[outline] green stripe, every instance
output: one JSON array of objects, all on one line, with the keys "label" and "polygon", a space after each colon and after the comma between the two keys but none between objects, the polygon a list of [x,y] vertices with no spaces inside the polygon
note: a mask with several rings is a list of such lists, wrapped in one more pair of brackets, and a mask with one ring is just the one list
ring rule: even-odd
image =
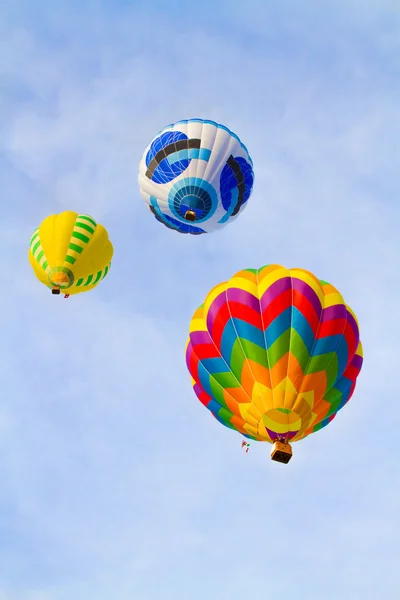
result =
[{"label": "green stripe", "polygon": [[35,239],[36,239],[40,236],[39,235],[38,229],[32,236],[30,242],[30,244],[31,246]]},{"label": "green stripe", "polygon": [[40,247],[40,240],[37,241],[37,242],[31,250],[33,255],[34,253],[35,255],[36,250]]},{"label": "green stripe", "polygon": [[80,254],[83,250],[84,249],[80,246],[71,242],[69,245],[69,249],[78,252]]},{"label": "green stripe", "polygon": [[86,215],[78,215],[77,220],[83,219],[89,221],[96,229],[97,224],[92,218]]},{"label": "green stripe", "polygon": [[96,284],[100,279],[102,275],[102,271],[99,271],[97,274],[95,281],[94,280],[93,284]]},{"label": "green stripe", "polygon": [[333,387],[333,388],[326,392],[323,399],[332,405],[338,403],[340,403],[342,396],[342,392]]},{"label": "green stripe", "polygon": [[236,388],[240,387],[240,384],[232,372],[225,372],[221,373],[217,373],[210,375],[210,379],[213,378],[218,383],[219,383],[222,388]]},{"label": "green stripe", "polygon": [[322,422],[318,423],[318,424],[314,426],[313,431],[313,432],[317,432],[318,431],[322,428],[323,428]]},{"label": "green stripe", "polygon": [[49,266],[47,261],[46,259],[42,265],[43,270],[47,270],[48,266]]},{"label": "green stripe", "polygon": [[231,423],[230,421],[233,416],[234,416],[232,412],[224,407],[221,407],[218,411],[218,417],[222,419],[226,425],[227,427],[234,428]]},{"label": "green stripe", "polygon": [[307,371],[304,375],[308,375],[320,372],[325,372],[327,379],[327,390],[332,388],[337,378],[338,372],[338,361],[336,352],[330,352],[330,353],[311,357],[307,367]]},{"label": "green stripe", "polygon": [[224,393],[223,389],[212,376],[211,376],[209,380],[210,386],[212,393],[213,398],[224,408],[228,408],[224,397]]},{"label": "green stripe", "polygon": [[[80,278],[74,285],[78,287],[83,285],[85,287],[91,285],[95,285],[102,279],[103,279],[109,270],[110,265],[108,265],[105,269],[98,272],[97,271],[96,277],[92,274],[88,276],[86,280],[84,278]],[[71,262],[70,258],[73,258],[67,256],[66,259],[70,262]]]},{"label": "green stripe", "polygon": [[[266,352],[265,347],[262,347],[255,343],[243,338],[238,338],[242,347],[242,349],[237,348],[235,351],[243,356],[247,359],[249,359],[263,366],[267,369],[269,369],[269,365]],[[240,372],[243,367],[243,363],[240,368]],[[240,364],[240,358],[239,361]]]},{"label": "green stripe", "polygon": [[41,262],[40,261],[44,255],[44,251],[42,250],[41,250],[36,258],[37,262]]},{"label": "green stripe", "polygon": [[68,255],[66,255],[65,260],[67,262],[71,264],[72,266],[75,263],[76,259],[75,257]]},{"label": "green stripe", "polygon": [[310,357],[309,352],[303,340],[296,330],[292,328],[291,331],[290,347],[290,351],[297,360],[302,369],[303,373],[305,373]]},{"label": "green stripe", "polygon": [[75,224],[75,226],[79,227],[87,231],[92,234],[94,233],[94,228],[91,227],[85,223],[81,223],[77,221]]},{"label": "green stripe", "polygon": [[287,353],[290,345],[290,337],[291,333],[289,327],[268,349],[269,368],[272,369],[275,364]]},{"label": "green stripe", "polygon": [[86,236],[85,235],[78,232],[73,231],[71,236],[82,241],[85,243],[88,243],[90,238]]}]

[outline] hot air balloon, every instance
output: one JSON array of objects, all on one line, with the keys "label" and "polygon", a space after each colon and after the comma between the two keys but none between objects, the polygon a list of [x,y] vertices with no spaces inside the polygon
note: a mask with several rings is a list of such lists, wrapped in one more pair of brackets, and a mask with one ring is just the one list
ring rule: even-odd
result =
[{"label": "hot air balloon", "polygon": [[246,148],[237,136],[226,127],[213,121],[198,119],[178,121],[159,132],[146,149],[140,162],[138,179],[141,194],[155,218],[166,226],[179,232],[197,235],[217,230],[234,220],[245,207],[252,191],[254,177],[251,159]]},{"label": "hot air balloon", "polygon": [[65,297],[74,294],[91,290],[106,276],[109,271],[113,254],[113,246],[109,240],[107,230],[90,216],[69,211],[58,214],[48,216],[33,233],[28,254],[30,263],[38,280],[51,289],[53,294],[66,293]]},{"label": "hot air balloon", "polygon": [[253,440],[273,443],[271,459],[287,464],[292,456],[291,442],[298,441],[328,425],[352,396],[363,361],[358,325],[355,315],[334,286],[317,278],[308,271],[300,269],[287,269],[279,265],[268,265],[258,269],[242,270],[210,291],[204,302],[193,315],[186,351],[187,365],[192,377],[193,388],[198,398],[222,424]]}]

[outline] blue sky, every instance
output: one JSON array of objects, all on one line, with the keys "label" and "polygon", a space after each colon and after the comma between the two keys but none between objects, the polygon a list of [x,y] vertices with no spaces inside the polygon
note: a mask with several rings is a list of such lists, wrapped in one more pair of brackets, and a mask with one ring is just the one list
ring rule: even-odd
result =
[{"label": "blue sky", "polygon": [[[0,334],[0,600],[240,600],[245,597],[329,600],[397,598],[400,489],[396,432],[399,420],[398,343],[400,173],[400,10],[397,0],[355,1],[201,1],[193,3],[6,0],[0,4],[0,182],[2,195]],[[366,359],[354,397],[329,427],[294,446],[294,458],[287,468],[269,461],[269,445],[253,444],[248,455],[241,452],[241,437],[219,425],[194,397],[183,353],[191,315],[211,287],[241,269],[274,262],[309,269],[338,287],[359,318]],[[253,157],[256,178],[253,195],[241,218],[217,234],[188,239],[160,226],[148,212],[137,190],[137,168],[142,152],[155,133],[170,122],[189,117],[213,118],[238,133]],[[26,257],[31,233],[46,215],[68,209],[91,214],[107,227],[116,250],[111,274],[95,291],[65,301],[54,298],[34,278]]]}]

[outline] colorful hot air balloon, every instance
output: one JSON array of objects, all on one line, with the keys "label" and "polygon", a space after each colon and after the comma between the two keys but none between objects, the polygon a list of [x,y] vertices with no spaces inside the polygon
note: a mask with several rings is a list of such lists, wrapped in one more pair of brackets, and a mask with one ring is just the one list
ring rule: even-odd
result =
[{"label": "colorful hot air balloon", "polygon": [[68,211],[47,217],[33,233],[30,243],[29,260],[35,274],[39,281],[51,289],[53,294],[60,294],[61,291],[66,292],[66,298],[70,295],[91,290],[106,276],[110,268],[113,251],[113,246],[109,240],[107,230],[90,216]]},{"label": "colorful hot air balloon", "polygon": [[363,359],[357,319],[336,288],[303,269],[287,269],[278,265],[268,265],[261,268],[240,271],[229,280],[218,285],[212,290],[192,318],[186,356],[194,390],[199,399],[222,424],[253,440],[274,443],[270,457],[280,462],[288,462],[293,454],[289,442],[299,440],[327,425],[352,396]]},{"label": "colorful hot air balloon", "polygon": [[214,231],[222,227],[236,218],[246,205],[252,190],[254,177],[251,159],[246,148],[237,136],[227,128],[212,121],[197,119],[180,121],[167,127],[157,134],[145,151],[140,163],[138,180],[141,194],[155,218],[168,227],[181,233],[200,234]]}]

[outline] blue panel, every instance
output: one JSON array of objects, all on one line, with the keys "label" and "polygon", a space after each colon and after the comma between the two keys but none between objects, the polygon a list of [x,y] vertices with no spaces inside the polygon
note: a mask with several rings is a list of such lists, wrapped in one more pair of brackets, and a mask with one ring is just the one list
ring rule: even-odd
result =
[{"label": "blue panel", "polygon": [[[252,190],[254,179],[252,167],[244,158],[240,157],[231,157],[222,170],[220,178],[220,192],[222,204],[225,210],[232,214],[237,214],[242,206],[247,202]],[[236,164],[235,169],[239,168],[239,172],[235,174],[235,172],[231,165],[232,158]],[[239,179],[240,181],[240,189],[239,186]],[[241,190],[239,195],[239,189]],[[242,187],[244,183],[244,188]]]},{"label": "blue panel", "polygon": [[334,352],[336,353],[338,362],[338,378],[342,375],[346,367],[348,355],[347,343],[343,335],[339,334],[316,340],[313,350],[312,356],[317,356]]},{"label": "blue panel", "polygon": [[198,366],[199,383],[203,389],[209,396],[213,397],[213,393],[210,384],[210,375],[203,365],[201,361],[199,361]]},{"label": "blue panel", "polygon": [[315,341],[315,336],[313,331],[308,321],[300,311],[296,307],[292,307],[292,321],[291,326],[299,335],[303,341],[307,349],[310,355]]},{"label": "blue panel", "polygon": [[231,201],[226,213],[218,222],[223,223],[227,222],[232,215],[236,205],[238,201],[239,193],[238,189],[236,188],[230,192],[231,196]]},{"label": "blue panel", "polygon": [[217,418],[219,410],[223,407],[214,399],[212,399],[207,405],[207,407]]},{"label": "blue panel", "polygon": [[225,326],[222,336],[220,345],[221,353],[224,358],[229,365],[230,363],[233,346],[237,339],[237,334],[235,329],[230,319]]},{"label": "blue panel", "polygon": [[226,363],[222,358],[218,357],[219,358],[214,358],[202,359],[201,362],[206,370],[211,374],[215,374],[229,372],[230,370]]},{"label": "blue panel", "polygon": [[268,327],[265,333],[267,348],[270,348],[275,341],[285,332],[290,328],[291,324],[291,319],[292,307],[289,307],[278,316],[272,322]]},{"label": "blue panel", "polygon": [[210,158],[211,154],[211,150],[210,150],[206,148],[200,148],[199,160],[208,161]]},{"label": "blue panel", "polygon": [[343,394],[348,394],[353,384],[351,380],[346,377],[341,377],[334,383],[334,388]]},{"label": "blue panel", "polygon": [[245,321],[240,319],[234,318],[232,320],[235,328],[237,332],[238,337],[249,341],[257,345],[263,349],[265,349],[265,341],[264,334],[259,328],[252,325]]}]

